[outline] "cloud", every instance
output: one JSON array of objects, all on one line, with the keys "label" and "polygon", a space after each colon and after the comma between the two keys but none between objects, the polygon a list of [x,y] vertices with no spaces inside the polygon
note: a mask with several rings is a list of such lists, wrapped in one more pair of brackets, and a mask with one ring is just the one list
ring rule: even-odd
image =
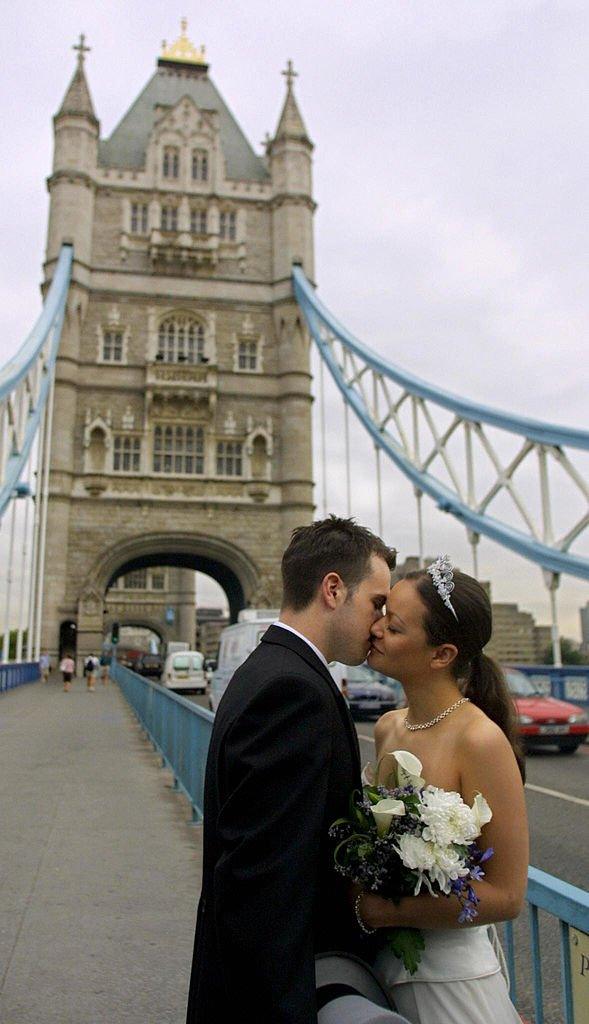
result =
[{"label": "cloud", "polygon": [[[483,5],[457,0],[442,3],[338,0],[328,3],[228,3],[203,5],[189,25],[189,35],[207,45],[212,76],[254,145],[276,126],[284,88],[279,72],[291,56],[300,75],[295,87],[315,149],[317,279],[320,295],[342,322],[386,358],[457,393],[524,414],[583,427],[587,422],[586,352],[588,327],[586,240],[589,234],[588,131],[584,101],[589,45],[589,13],[586,3],[494,0]],[[152,74],[161,38],[174,38],[179,26],[163,1],[93,4],[68,0],[52,8],[27,0],[6,10],[5,29],[12,55],[0,68],[0,86],[4,94],[0,223],[4,244],[0,261],[0,361],[16,350],[37,316],[47,214],[44,180],[51,168],[51,123],[75,67],[71,46],[82,28],[92,49],[87,61],[91,91],[104,136],[109,133]],[[481,573],[493,576],[495,594],[516,599],[546,622],[548,606],[539,571],[485,541],[480,544]],[[384,474],[387,528],[409,550],[415,550],[415,508],[410,485],[387,467]],[[375,524],[374,467],[371,444],[354,431],[354,512]],[[461,526],[424,504],[428,550],[450,546],[466,567],[470,555]],[[330,486],[342,509],[346,502],[339,397],[328,390],[334,422],[330,422]],[[588,598],[586,585],[563,579],[560,598],[566,631],[578,632],[578,606]]]}]

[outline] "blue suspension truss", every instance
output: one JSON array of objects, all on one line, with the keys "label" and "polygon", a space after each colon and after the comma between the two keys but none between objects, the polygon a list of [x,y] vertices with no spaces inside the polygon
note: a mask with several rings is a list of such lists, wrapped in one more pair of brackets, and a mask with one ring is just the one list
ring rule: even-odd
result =
[{"label": "blue suspension truss", "polygon": [[45,411],[53,377],[65,312],[73,257],[73,247],[64,243],[61,249],[51,285],[38,320],[19,351],[0,371],[0,411],[2,436],[0,440],[0,519],[19,486],[20,479],[28,460]]},{"label": "blue suspension truss", "polygon": [[[402,389],[403,396],[424,410],[429,403],[454,414],[454,424],[439,441],[438,450],[459,426],[470,435],[475,433],[489,447],[483,424],[523,437],[523,446],[514,468],[532,451],[538,452],[540,465],[548,453],[563,467],[587,500],[589,493],[586,483],[570,462],[564,449],[589,450],[589,432],[508,414],[443,391],[385,361],[346,330],[319,300],[302,267],[294,265],[292,278],[295,296],[320,354],[348,406],[352,409],[374,442],[414,485],[416,492],[428,494],[443,511],[450,513],[475,536],[483,535],[542,567],[546,571],[555,575],[566,574],[589,580],[589,560],[567,549],[589,524],[589,499],[586,513],[560,542],[554,542],[551,534],[549,509],[545,515],[544,530],[541,536],[533,529],[527,534],[489,514],[474,501],[447,486],[429,472],[411,452],[408,445],[400,444],[385,427],[394,416],[395,410],[384,418],[377,415],[360,381],[368,371],[383,388],[389,380]],[[499,483],[494,493],[508,482],[497,466]],[[354,369],[351,375],[345,371],[347,359]]]}]

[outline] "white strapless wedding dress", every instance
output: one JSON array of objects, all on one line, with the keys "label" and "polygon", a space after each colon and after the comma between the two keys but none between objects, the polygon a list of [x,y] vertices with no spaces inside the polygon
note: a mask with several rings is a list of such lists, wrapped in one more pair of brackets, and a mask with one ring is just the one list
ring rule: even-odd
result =
[{"label": "white strapless wedding dress", "polygon": [[509,997],[506,981],[497,953],[500,949],[495,929],[484,926],[456,929],[424,930],[425,946],[420,964],[415,974],[410,975],[399,960],[386,948],[378,954],[374,964],[375,969],[391,992],[397,1009],[412,1024],[521,1024],[521,1019]]}]

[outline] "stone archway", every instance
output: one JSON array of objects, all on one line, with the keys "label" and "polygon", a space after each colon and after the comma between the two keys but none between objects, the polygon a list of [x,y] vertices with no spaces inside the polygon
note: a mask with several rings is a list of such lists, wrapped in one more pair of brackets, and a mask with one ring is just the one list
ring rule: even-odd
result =
[{"label": "stone archway", "polygon": [[121,541],[108,548],[95,563],[82,586],[78,607],[78,657],[82,658],[102,640],[104,626],[103,619],[105,593],[118,577],[135,569],[158,565],[174,565],[204,572],[217,581],[223,588],[228,598],[231,621],[235,621],[240,610],[246,606],[266,603],[258,572],[250,557],[241,548],[223,539],[199,534],[171,533],[146,534]]},{"label": "stone archway", "polygon": [[149,630],[158,637],[160,644],[165,643],[168,638],[165,628],[163,628],[161,622],[155,620],[147,616],[121,616],[116,618],[112,615],[104,616],[103,625],[105,638],[109,637],[111,632],[113,623],[118,622],[120,629],[127,627],[134,627]]}]

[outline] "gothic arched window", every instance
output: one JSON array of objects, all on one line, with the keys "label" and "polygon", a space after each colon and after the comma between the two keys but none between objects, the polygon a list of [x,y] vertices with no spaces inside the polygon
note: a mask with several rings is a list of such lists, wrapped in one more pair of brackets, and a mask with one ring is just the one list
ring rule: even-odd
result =
[{"label": "gothic arched window", "polygon": [[177,179],[179,176],[179,151],[176,147],[168,146],[164,148],[163,155],[163,177]]},{"label": "gothic arched window", "polygon": [[192,179],[195,180],[207,181],[208,179],[209,166],[208,153],[204,150],[196,149],[192,151]]},{"label": "gothic arched window", "polygon": [[172,363],[183,362],[194,364],[202,362],[204,358],[205,338],[205,333],[203,325],[189,315],[176,314],[165,319],[160,323],[158,334],[158,348],[157,357],[158,361]]}]

